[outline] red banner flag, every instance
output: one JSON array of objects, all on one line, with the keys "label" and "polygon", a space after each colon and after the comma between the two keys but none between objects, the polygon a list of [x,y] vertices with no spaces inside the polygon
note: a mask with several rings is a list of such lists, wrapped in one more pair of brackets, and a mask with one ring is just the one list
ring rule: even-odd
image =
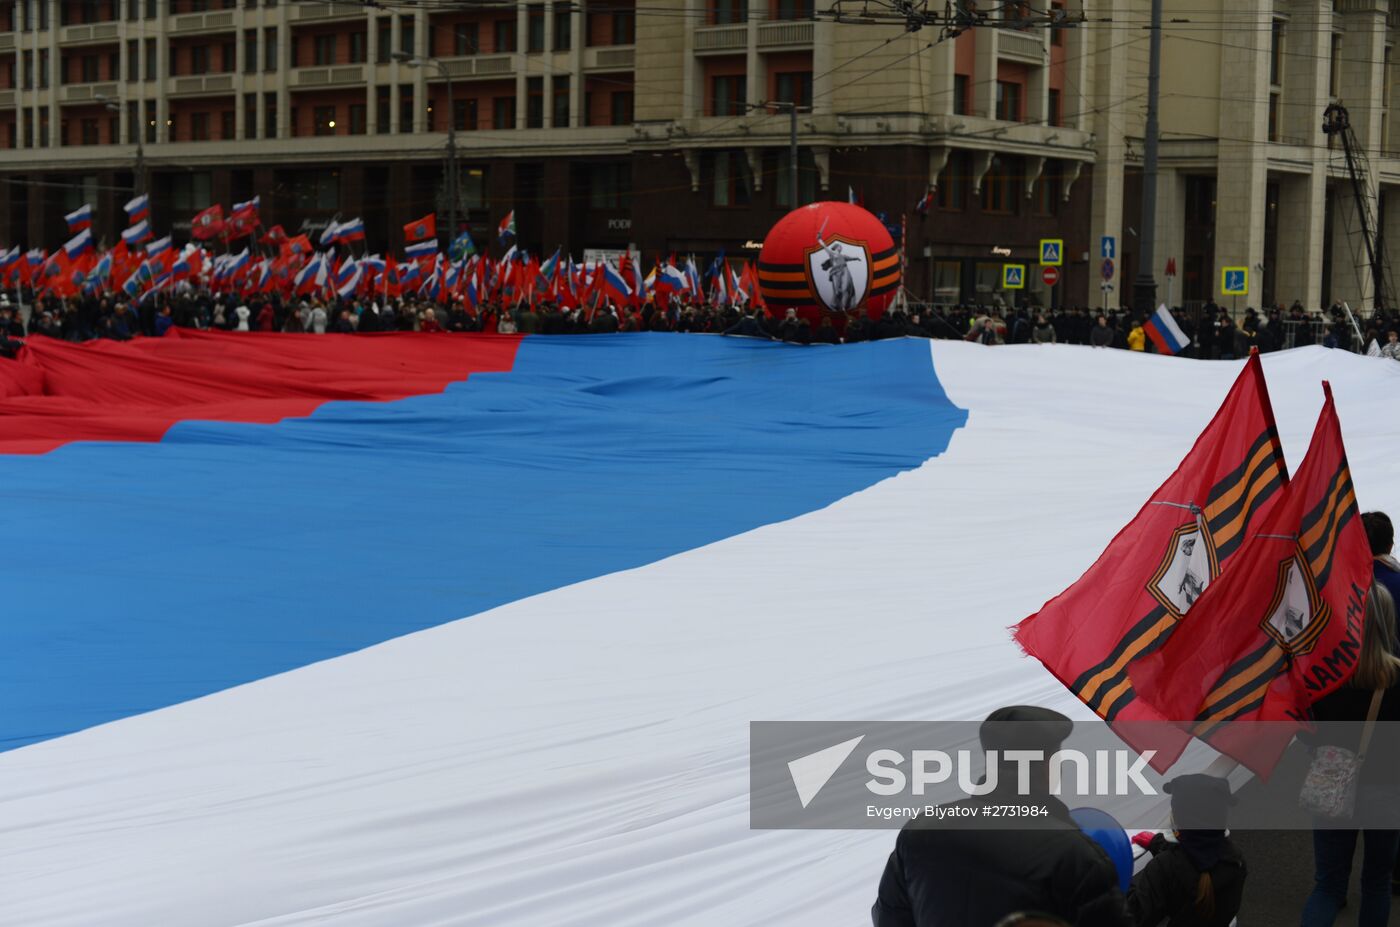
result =
[{"label": "red banner flag", "polygon": [[[1373,561],[1358,508],[1330,387],[1325,384],[1326,400],[1305,458],[1278,501],[1252,531],[1227,572],[1202,594],[1169,642],[1132,665],[1131,678],[1138,695],[1169,719],[1185,722],[1190,731],[1262,775],[1267,775],[1317,699],[1339,687],[1351,674],[1360,648],[1365,599],[1372,580]],[[1292,723],[1231,726],[1234,721]]]},{"label": "red banner flag", "polygon": [[435,213],[430,213],[425,216],[403,226],[405,242],[414,242],[437,238]]},{"label": "red banner flag", "polygon": [[[1137,749],[1157,749],[1152,765],[1163,772],[1162,757],[1176,754],[1189,738],[1169,725],[1133,725],[1129,722],[1164,720],[1150,705],[1138,699],[1128,672],[1129,664],[1162,646],[1205,588],[1226,568],[1251,528],[1275,503],[1288,478],[1260,361],[1252,355],[1223,403],[1184,460],[1078,581],[1019,624],[1014,633],[1019,644]],[[1162,742],[1144,743],[1150,732],[1160,732]]]},{"label": "red banner flag", "polygon": [[216,204],[198,213],[192,220],[191,229],[191,236],[197,240],[206,240],[220,235],[224,229],[223,211],[221,205]]}]

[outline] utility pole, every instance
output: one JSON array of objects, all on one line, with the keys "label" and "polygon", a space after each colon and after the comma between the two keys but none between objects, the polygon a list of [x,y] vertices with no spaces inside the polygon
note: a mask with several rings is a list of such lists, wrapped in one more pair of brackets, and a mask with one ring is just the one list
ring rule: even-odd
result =
[{"label": "utility pole", "polygon": [[447,164],[448,222],[449,226],[448,251],[450,257],[452,245],[457,237],[457,218],[459,173],[457,163],[457,155],[453,83],[451,74],[443,62],[436,57],[422,57],[403,52],[396,52],[391,56],[395,60],[416,68],[426,64],[435,67],[444,79],[447,95]]},{"label": "utility pole", "polygon": [[1159,131],[1158,112],[1160,88],[1163,0],[1151,0],[1148,88],[1142,179],[1142,198],[1139,231],[1140,250],[1137,275],[1134,280],[1134,310],[1144,319],[1156,310],[1155,251],[1155,233],[1157,196]]}]

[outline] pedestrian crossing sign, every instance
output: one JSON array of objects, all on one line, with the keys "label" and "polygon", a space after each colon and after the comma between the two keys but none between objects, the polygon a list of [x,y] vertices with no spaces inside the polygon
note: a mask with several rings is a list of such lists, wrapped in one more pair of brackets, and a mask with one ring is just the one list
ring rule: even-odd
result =
[{"label": "pedestrian crossing sign", "polygon": [[1222,267],[1221,294],[1228,296],[1244,296],[1248,294],[1248,267]]},{"label": "pedestrian crossing sign", "polygon": [[1042,239],[1040,243],[1040,266],[1061,266],[1063,262],[1063,239]]},{"label": "pedestrian crossing sign", "polygon": [[1019,264],[1004,264],[1003,269],[1003,275],[1002,288],[1008,290],[1025,289],[1025,265]]}]

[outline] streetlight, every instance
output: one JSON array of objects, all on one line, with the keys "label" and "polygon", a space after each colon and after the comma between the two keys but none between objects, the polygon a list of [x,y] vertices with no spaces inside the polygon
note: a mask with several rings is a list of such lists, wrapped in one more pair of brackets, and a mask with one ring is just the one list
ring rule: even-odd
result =
[{"label": "streetlight", "polygon": [[[144,120],[140,120],[135,127],[128,126],[134,131],[136,139],[136,147],[134,171],[134,193],[139,196],[145,193],[144,142]],[[119,102],[100,94],[95,97],[109,112],[120,113],[122,108]]]},{"label": "streetlight", "polygon": [[457,235],[458,173],[455,128],[455,107],[453,99],[453,86],[450,72],[441,60],[431,56],[425,57],[403,52],[395,52],[390,56],[394,60],[414,68],[426,65],[435,66],[445,81],[447,93],[448,115],[448,138],[447,143],[449,214],[449,256]]}]

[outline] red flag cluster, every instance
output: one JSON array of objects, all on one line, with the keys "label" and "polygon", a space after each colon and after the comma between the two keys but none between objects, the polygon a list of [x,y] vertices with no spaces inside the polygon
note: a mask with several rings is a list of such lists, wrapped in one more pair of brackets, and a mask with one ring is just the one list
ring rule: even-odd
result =
[{"label": "red flag cluster", "polygon": [[1263,775],[1270,771],[1295,730],[1307,723],[1310,704],[1345,682],[1354,666],[1373,563],[1360,520],[1330,387],[1307,455],[1293,480],[1288,479],[1260,361],[1253,355],[1216,415],[1181,464],[1079,580],[1016,628],[1016,640],[1136,749],[1156,751],[1150,764],[1164,772],[1194,735]]}]

